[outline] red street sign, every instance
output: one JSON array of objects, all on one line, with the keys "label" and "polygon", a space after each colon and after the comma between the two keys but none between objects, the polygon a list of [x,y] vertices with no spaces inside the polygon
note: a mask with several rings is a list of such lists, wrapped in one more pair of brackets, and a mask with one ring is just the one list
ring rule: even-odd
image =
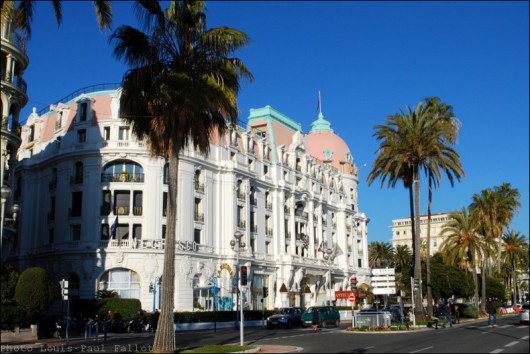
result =
[{"label": "red street sign", "polygon": [[348,298],[350,302],[355,302],[356,298],[357,297],[353,294],[348,297],[350,298]]}]

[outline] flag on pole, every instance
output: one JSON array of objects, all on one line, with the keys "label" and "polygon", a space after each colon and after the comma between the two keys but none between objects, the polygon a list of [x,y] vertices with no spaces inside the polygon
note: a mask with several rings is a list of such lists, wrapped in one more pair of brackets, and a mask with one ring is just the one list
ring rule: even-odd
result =
[{"label": "flag on pole", "polygon": [[323,242],[322,240],[317,250],[317,252],[324,252],[323,246]]},{"label": "flag on pole", "polygon": [[116,216],[114,223],[111,225],[110,232],[111,239],[114,239],[116,235],[116,231],[118,224],[118,216]]}]

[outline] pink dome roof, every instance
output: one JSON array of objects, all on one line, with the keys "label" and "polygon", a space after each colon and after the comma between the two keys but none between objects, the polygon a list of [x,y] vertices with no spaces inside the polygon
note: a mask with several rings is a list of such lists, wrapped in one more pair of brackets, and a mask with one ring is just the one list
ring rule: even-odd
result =
[{"label": "pink dome roof", "polygon": [[[334,133],[328,121],[324,120],[322,113],[320,113],[318,119],[312,123],[312,129],[304,138],[307,147],[311,156],[318,160],[318,161],[326,163],[331,161],[331,164],[334,170],[348,173],[352,162],[352,157],[348,146],[341,137]],[[345,170],[340,168],[341,162],[348,165],[348,169]]]}]

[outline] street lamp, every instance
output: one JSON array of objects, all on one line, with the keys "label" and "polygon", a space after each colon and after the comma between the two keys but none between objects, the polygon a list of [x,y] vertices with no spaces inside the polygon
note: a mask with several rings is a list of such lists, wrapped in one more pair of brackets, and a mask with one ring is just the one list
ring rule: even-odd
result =
[{"label": "street lamp", "polygon": [[[154,280],[154,284],[153,282],[150,283],[149,288],[149,292],[152,293],[153,293],[153,313],[155,312],[156,308],[156,300],[157,286],[158,288],[158,292],[160,292],[161,278],[160,276],[156,276]],[[159,302],[159,307],[160,305],[160,300]]]},{"label": "street lamp", "polygon": [[246,243],[242,240],[244,235],[239,230],[234,233],[234,239],[231,240],[230,243],[232,250],[236,252],[236,265],[238,277],[238,281],[237,296],[240,309],[240,346],[244,346],[244,341],[243,318],[243,300],[241,294],[241,279],[239,263],[239,253],[245,250]]},{"label": "street lamp", "polygon": [[333,252],[330,248],[327,248],[323,256],[324,260],[328,266],[329,271],[328,288],[329,293],[328,294],[328,305],[331,305],[331,266],[333,263],[335,258],[335,254]]}]

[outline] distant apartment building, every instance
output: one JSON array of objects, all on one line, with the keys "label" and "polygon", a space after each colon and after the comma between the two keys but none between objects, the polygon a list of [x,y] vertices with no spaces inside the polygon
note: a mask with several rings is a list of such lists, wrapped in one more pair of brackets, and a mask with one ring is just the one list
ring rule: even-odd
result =
[{"label": "distant apartment building", "polygon": [[[410,218],[397,219],[392,221],[391,232],[392,230],[392,246],[395,248],[400,245],[407,245],[412,251],[412,240],[411,219]],[[448,213],[431,214],[430,237],[431,242],[430,249],[430,254],[431,256],[439,251],[441,245],[446,236],[442,236],[441,233],[445,223],[449,220]],[[427,227],[427,215],[421,215],[420,219],[421,235],[422,249],[426,249]]]},{"label": "distant apartment building", "polygon": [[[301,125],[271,107],[251,109],[246,126],[239,126],[222,136],[212,137],[210,153],[206,158],[189,145],[180,154],[175,283],[175,310],[230,310],[235,309],[238,266],[248,266],[248,284],[243,293],[245,307],[255,309],[285,306],[307,306],[324,304],[337,291],[349,290],[351,277],[356,277],[360,283],[368,283],[370,274],[367,249],[368,217],[358,208],[358,169],[348,146],[331,128],[321,112],[308,133],[302,133]],[[146,311],[160,307],[160,289],[164,287],[163,258],[165,246],[168,188],[167,180],[168,164],[164,159],[150,156],[145,142],[135,138],[131,128],[120,116],[121,88],[75,94],[43,111],[31,113],[23,127],[16,174],[16,201],[23,205],[16,244],[10,249],[9,261],[22,269],[31,266],[41,266],[49,271],[57,288],[61,279],[69,280],[71,298],[91,299],[100,290],[116,291],[122,298],[138,298]],[[239,254],[232,248],[235,235],[241,236],[246,246]],[[269,297],[263,298],[263,287],[269,288]],[[337,299],[337,305],[347,305],[347,299]],[[331,257],[323,258],[327,249]]]}]

